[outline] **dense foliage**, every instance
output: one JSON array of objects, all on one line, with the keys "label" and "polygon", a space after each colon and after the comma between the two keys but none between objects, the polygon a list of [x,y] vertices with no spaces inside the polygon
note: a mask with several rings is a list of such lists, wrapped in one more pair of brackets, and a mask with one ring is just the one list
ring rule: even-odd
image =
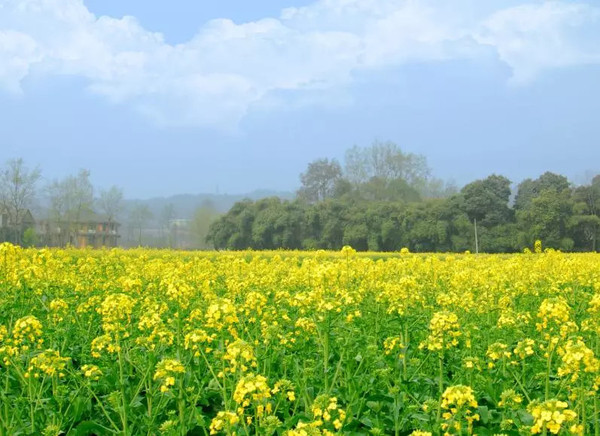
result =
[{"label": "dense foliage", "polygon": [[532,247],[534,240],[542,239],[547,246],[566,251],[596,251],[600,227],[600,176],[596,176],[589,185],[573,187],[565,177],[551,173],[546,173],[534,180],[528,179],[521,183],[512,199],[511,182],[504,177],[495,175],[468,184],[458,193],[442,198],[424,198],[415,185],[409,184],[402,179],[387,180],[376,178],[357,184],[352,184],[338,177],[336,186],[322,191],[332,193],[324,199],[322,194],[307,200],[306,189],[300,191],[298,200],[285,202],[277,198],[240,202],[211,226],[207,239],[218,249],[316,249],[339,249],[344,245],[350,245],[358,250],[393,251],[405,246],[416,252],[449,251],[475,251],[475,225],[477,229],[478,250],[491,253],[521,251],[525,247]]},{"label": "dense foliage", "polygon": [[534,253],[510,255],[418,255],[404,251],[393,254],[358,254],[347,246],[340,252],[287,252],[193,253],[141,250],[82,251],[21,249],[7,244],[0,245],[0,434],[147,435],[405,435],[460,434],[465,435],[598,434],[598,388],[600,381],[600,275],[597,254],[565,254],[543,250],[538,242]]}]

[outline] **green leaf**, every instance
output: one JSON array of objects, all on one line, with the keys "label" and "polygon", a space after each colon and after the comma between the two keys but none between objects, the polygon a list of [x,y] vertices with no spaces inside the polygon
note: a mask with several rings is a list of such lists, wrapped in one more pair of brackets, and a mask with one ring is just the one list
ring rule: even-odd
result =
[{"label": "green leaf", "polygon": [[84,421],[75,428],[69,432],[69,436],[99,436],[109,434],[115,434],[112,430],[92,421]]},{"label": "green leaf", "polygon": [[479,406],[478,408],[480,417],[483,424],[487,424],[489,421],[489,410],[487,406]]}]

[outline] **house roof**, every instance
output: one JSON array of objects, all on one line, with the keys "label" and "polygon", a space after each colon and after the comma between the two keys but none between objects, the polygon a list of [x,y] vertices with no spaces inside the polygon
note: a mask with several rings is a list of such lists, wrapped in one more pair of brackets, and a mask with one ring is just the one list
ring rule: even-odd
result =
[{"label": "house roof", "polygon": [[[26,209],[24,214],[21,215],[21,220],[20,218],[21,223],[35,223],[35,219],[34,219],[33,215],[29,209]],[[8,215],[8,212],[5,207],[0,207],[0,215]]]},{"label": "house roof", "polygon": [[[88,224],[106,223],[111,222],[106,214],[99,214],[94,211],[90,210],[86,210],[81,213],[78,221],[76,222]],[[115,220],[111,220],[113,224],[120,225],[120,223]],[[47,221],[52,221],[52,219],[48,219]]]}]

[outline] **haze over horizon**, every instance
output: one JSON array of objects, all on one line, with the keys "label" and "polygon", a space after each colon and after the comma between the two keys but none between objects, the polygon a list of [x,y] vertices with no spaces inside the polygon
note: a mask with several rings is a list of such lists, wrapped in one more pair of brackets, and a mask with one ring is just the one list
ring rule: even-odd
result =
[{"label": "haze over horizon", "polygon": [[298,176],[310,161],[322,157],[342,159],[351,145],[368,146],[376,139],[392,140],[405,151],[425,155],[435,177],[453,180],[460,185],[493,173],[505,175],[515,183],[548,170],[566,175],[574,181],[587,172],[600,172],[600,8],[593,1],[543,1],[407,0],[272,0],[254,3],[231,0],[202,4],[181,0],[166,2],[99,0],[0,0],[0,161],[22,156],[29,166],[40,165],[47,179],[60,178],[86,167],[98,187],[122,186],[127,198],[149,198],[184,193],[215,193],[242,194],[256,190],[293,191],[299,186]]}]

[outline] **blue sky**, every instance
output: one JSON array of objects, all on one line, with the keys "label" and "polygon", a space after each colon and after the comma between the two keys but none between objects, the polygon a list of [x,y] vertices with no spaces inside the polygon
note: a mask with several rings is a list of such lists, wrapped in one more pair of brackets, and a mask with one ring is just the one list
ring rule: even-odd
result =
[{"label": "blue sky", "polygon": [[31,165],[40,164],[47,181],[87,167],[97,187],[123,186],[127,197],[146,197],[184,193],[216,192],[241,193],[256,189],[293,190],[298,186],[298,175],[310,161],[324,156],[343,159],[344,151],[355,144],[367,147],[375,139],[394,141],[407,151],[425,154],[436,176],[462,184],[498,172],[516,182],[552,169],[580,182],[585,173],[600,172],[600,6],[595,2],[554,1],[398,0],[266,0],[258,2],[222,0],[218,2],[118,0],[0,0],[0,161],[21,156]]}]

